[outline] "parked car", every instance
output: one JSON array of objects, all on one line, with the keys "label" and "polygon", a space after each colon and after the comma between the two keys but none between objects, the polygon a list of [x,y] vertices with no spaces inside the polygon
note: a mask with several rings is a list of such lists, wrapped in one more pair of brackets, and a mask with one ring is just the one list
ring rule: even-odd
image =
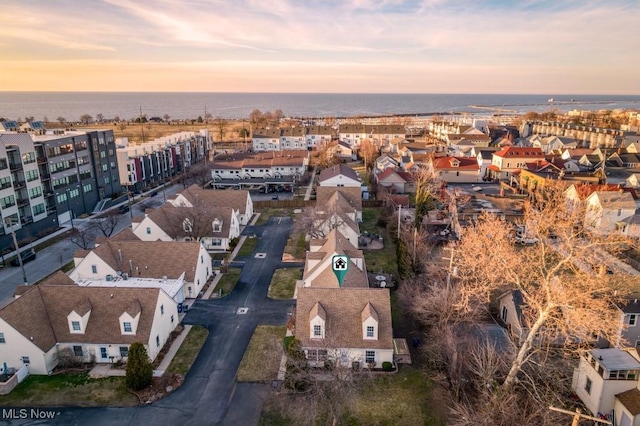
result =
[{"label": "parked car", "polygon": [[[22,258],[22,262],[23,264],[31,261],[36,259],[36,254],[35,250],[31,249],[27,250],[25,250],[20,253],[20,257]],[[20,265],[18,257],[17,256],[10,262],[11,266],[18,266]]]},{"label": "parked car", "polygon": [[272,195],[272,200],[279,200],[279,196],[278,195],[274,195],[273,197]]},{"label": "parked car", "polygon": [[122,214],[126,213],[130,211],[130,207],[127,205],[122,205],[118,207],[118,211],[121,215]]}]

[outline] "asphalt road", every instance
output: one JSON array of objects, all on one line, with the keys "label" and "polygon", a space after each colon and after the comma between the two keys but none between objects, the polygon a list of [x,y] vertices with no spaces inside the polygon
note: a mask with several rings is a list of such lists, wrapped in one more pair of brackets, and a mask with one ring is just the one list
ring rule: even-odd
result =
[{"label": "asphalt road", "polygon": [[[246,257],[236,259],[236,264],[243,266],[239,281],[231,295],[223,299],[197,300],[184,319],[183,323],[205,326],[209,331],[209,335],[199,355],[187,376],[183,385],[166,398],[146,406],[129,408],[66,408],[57,410],[59,414],[54,421],[48,420],[46,424],[83,425],[147,425],[170,424],[193,425],[248,425],[257,424],[268,385],[236,384],[235,380],[237,369],[255,328],[259,324],[284,325],[293,309],[295,301],[272,300],[266,297],[273,270],[283,267],[300,267],[302,264],[282,263],[281,258],[292,223],[289,217],[271,219],[267,225],[251,228],[251,232],[259,236],[256,252],[267,253],[265,258]],[[247,314],[236,314],[238,307],[248,307]],[[36,421],[22,424],[45,424]]]},{"label": "asphalt road", "polygon": [[[28,284],[32,284],[53,273],[63,265],[73,260],[73,253],[80,248],[67,238],[42,250],[38,251],[36,259],[24,265]],[[0,271],[0,307],[10,301],[15,291],[16,286],[24,283],[21,268],[8,266],[8,261],[7,266]],[[175,185],[166,188],[166,192],[159,191],[156,196],[148,198],[147,207],[154,208],[161,206],[164,202],[164,197],[175,193],[183,189],[183,185]],[[115,230],[114,234],[131,225],[131,213],[119,214],[119,221]],[[90,219],[75,219],[73,225],[81,229],[86,229]],[[143,213],[140,205],[136,204],[132,208],[133,215],[139,215]],[[27,246],[21,249],[31,247]]]}]

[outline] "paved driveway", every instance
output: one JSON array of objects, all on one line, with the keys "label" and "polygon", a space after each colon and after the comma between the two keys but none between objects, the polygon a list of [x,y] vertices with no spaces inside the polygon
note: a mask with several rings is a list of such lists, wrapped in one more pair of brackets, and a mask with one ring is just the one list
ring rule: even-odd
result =
[{"label": "paved driveway", "polygon": [[[255,328],[257,324],[284,325],[295,302],[268,299],[266,295],[272,274],[276,268],[298,266],[302,264],[282,263],[281,258],[291,226],[291,218],[271,218],[267,226],[254,228],[260,237],[255,252],[267,253],[265,258],[238,258],[244,261],[239,281],[231,295],[223,299],[196,301],[183,322],[187,324],[201,325],[209,329],[209,335],[183,385],[168,397],[144,407],[122,408],[77,408],[61,409],[55,423],[69,425],[148,425],[177,424],[184,425],[257,424],[263,399],[268,392],[264,385],[236,384],[235,379],[237,369]],[[240,315],[236,314],[237,307],[248,307],[248,313]],[[234,407],[231,415],[227,418],[233,398]]]}]

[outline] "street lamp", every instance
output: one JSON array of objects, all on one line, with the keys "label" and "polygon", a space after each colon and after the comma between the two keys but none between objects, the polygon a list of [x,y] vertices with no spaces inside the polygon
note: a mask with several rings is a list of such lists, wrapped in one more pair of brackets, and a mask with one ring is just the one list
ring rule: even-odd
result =
[{"label": "street lamp", "polygon": [[70,206],[70,200],[69,202],[70,196],[70,190],[71,189],[67,188],[66,193],[66,202],[70,216],[70,219],[72,230],[75,231],[75,229],[73,221],[73,212]]},{"label": "street lamp", "polygon": [[23,281],[25,285],[29,285],[28,284],[26,273],[22,259],[14,228],[14,225],[18,223],[17,219],[8,216],[5,220],[8,227],[10,227],[10,231],[12,236],[13,242],[16,249],[16,253],[19,265],[22,271]]}]

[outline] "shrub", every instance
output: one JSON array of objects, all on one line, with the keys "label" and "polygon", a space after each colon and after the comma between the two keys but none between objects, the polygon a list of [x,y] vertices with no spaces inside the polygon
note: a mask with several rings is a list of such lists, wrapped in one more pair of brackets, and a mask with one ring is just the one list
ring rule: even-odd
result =
[{"label": "shrub", "polygon": [[134,390],[139,390],[149,386],[152,382],[153,370],[153,366],[149,359],[147,352],[143,344],[138,342],[133,342],[129,348],[128,357],[126,368],[126,383],[128,387]]},{"label": "shrub", "polygon": [[382,363],[382,369],[385,371],[391,371],[393,370],[393,366],[392,363],[387,361]]}]

